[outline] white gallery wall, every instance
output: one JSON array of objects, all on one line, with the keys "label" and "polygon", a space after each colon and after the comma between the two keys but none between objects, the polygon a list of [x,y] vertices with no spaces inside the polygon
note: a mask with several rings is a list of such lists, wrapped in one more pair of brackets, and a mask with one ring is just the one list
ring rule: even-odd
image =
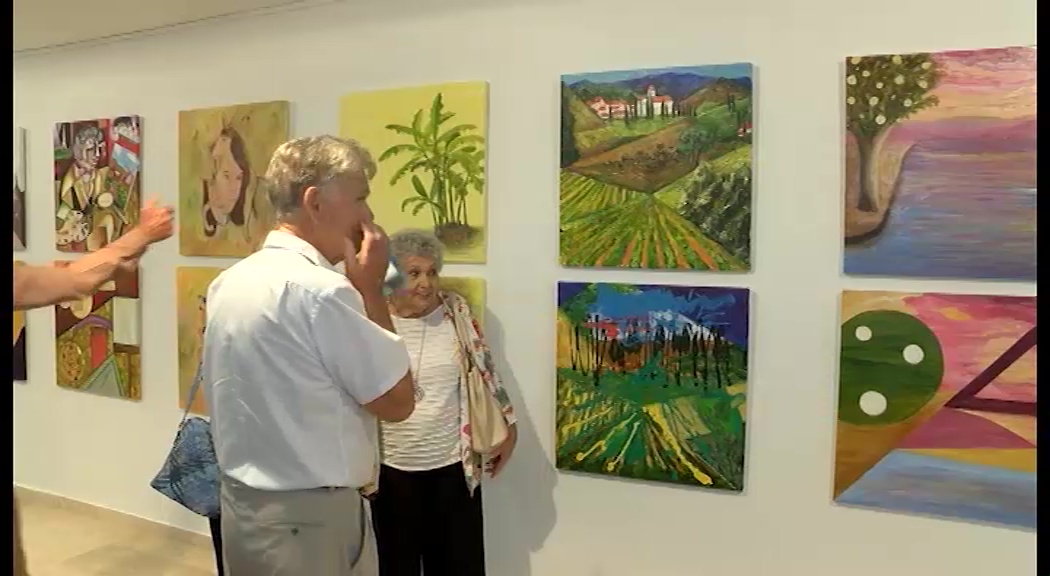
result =
[{"label": "white gallery wall", "polygon": [[[177,112],[183,109],[282,99],[292,102],[292,135],[337,133],[337,100],[348,91],[462,80],[490,82],[488,264],[451,266],[447,272],[487,278],[490,338],[521,417],[519,448],[503,476],[485,486],[488,561],[492,576],[692,576],[698,574],[809,576],[1034,574],[1036,535],[1018,530],[847,508],[831,503],[839,326],[837,297],[843,288],[925,290],[1034,295],[1035,286],[1023,284],[847,278],[841,275],[843,136],[841,72],[845,55],[1035,44],[1035,0],[880,0],[755,0],[748,2],[669,0],[663,2],[524,0],[366,1],[193,26],[116,42],[15,57],[15,122],[28,130],[28,246],[17,258],[38,263],[54,259],[51,136],[54,122],[131,114],[144,117],[144,194],[177,203]],[[754,269],[750,274],[561,269],[558,264],[559,77],[561,73],[734,62],[756,65]],[[750,287],[753,297],[747,486],[743,495],[556,472],[553,467],[555,288],[556,280],[616,281]],[[151,250],[143,260],[143,399],[132,402],[61,390],[55,384],[53,311],[46,309],[28,313],[28,383],[15,385],[15,479],[18,484],[204,533],[207,524],[151,490],[148,484],[169,448],[178,421],[175,268],[184,265],[228,265],[232,260],[181,257],[174,239]]]}]

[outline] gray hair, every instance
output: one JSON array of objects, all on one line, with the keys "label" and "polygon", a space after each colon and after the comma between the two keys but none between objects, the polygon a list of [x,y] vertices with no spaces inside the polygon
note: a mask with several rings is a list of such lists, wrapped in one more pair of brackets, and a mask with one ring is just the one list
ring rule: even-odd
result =
[{"label": "gray hair", "polygon": [[83,127],[74,134],[73,139],[73,144],[72,148],[75,154],[89,147],[97,147],[104,139],[104,132],[98,127],[93,125],[89,125]]},{"label": "gray hair", "polygon": [[408,229],[392,234],[389,239],[390,255],[399,262],[405,257],[421,257],[431,260],[434,264],[436,272],[440,272],[443,266],[443,260],[445,248],[442,242],[431,232],[420,229]]},{"label": "gray hair", "polygon": [[311,186],[319,187],[339,177],[360,175],[371,181],[377,170],[376,164],[368,150],[356,140],[328,135],[292,139],[276,149],[270,161],[265,178],[269,198],[279,220],[299,210],[305,190]]}]

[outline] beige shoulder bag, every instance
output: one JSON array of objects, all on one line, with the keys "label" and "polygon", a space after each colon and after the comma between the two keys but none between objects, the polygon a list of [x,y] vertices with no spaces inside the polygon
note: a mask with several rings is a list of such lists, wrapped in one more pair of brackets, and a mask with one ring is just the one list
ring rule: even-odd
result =
[{"label": "beige shoulder bag", "polygon": [[502,408],[487,385],[480,370],[476,365],[471,347],[473,340],[468,327],[458,320],[455,311],[445,302],[446,308],[450,310],[459,344],[459,354],[462,374],[465,379],[465,387],[468,403],[468,414],[473,451],[478,454],[486,455],[491,453],[507,439],[509,430],[502,412]]}]

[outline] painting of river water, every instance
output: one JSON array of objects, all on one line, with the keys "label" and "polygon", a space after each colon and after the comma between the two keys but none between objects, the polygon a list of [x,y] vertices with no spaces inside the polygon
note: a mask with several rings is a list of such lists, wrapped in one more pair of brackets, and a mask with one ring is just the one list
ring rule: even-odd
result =
[{"label": "painting of river water", "polygon": [[888,55],[848,58],[846,69],[846,99],[845,274],[861,275],[1020,281],[1036,280],[1036,50],[1033,46],[924,54]]}]

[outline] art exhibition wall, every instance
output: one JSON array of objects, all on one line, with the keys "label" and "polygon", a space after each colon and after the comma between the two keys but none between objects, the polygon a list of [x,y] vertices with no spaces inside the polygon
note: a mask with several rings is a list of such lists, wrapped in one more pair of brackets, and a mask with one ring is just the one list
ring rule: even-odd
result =
[{"label": "art exhibition wall", "polygon": [[[292,135],[338,133],[339,98],[346,92],[462,80],[489,81],[487,264],[450,266],[446,273],[486,278],[489,338],[518,411],[521,431],[517,452],[502,476],[484,488],[488,561],[493,576],[686,576],[721,573],[746,575],[1031,574],[1035,572],[1035,534],[1019,530],[841,507],[832,503],[840,292],[846,288],[1035,295],[1032,284],[856,278],[842,276],[843,64],[846,55],[1024,45],[1035,43],[1035,0],[961,1],[764,0],[738,3],[674,0],[659,3],[526,0],[415,2],[359,2],[206,23],[105,43],[20,55],[15,58],[15,122],[27,130],[27,248],[16,259],[40,263],[60,258],[54,247],[51,134],[55,122],[133,114],[143,117],[143,197],[178,203],[177,122],[178,110],[273,100],[290,100]],[[558,266],[559,75],[574,72],[750,61],[755,66],[753,271],[745,274],[660,271],[564,269]],[[558,280],[741,286],[753,291],[746,489],[737,494],[558,472],[553,467],[555,287]],[[178,422],[175,267],[224,266],[234,260],[180,256],[177,239],[152,248],[142,263],[142,399],[136,402],[78,393],[56,387],[53,310],[28,312],[28,382],[14,385],[15,483],[203,533],[207,523],[154,492],[148,485],[168,450]]]}]

